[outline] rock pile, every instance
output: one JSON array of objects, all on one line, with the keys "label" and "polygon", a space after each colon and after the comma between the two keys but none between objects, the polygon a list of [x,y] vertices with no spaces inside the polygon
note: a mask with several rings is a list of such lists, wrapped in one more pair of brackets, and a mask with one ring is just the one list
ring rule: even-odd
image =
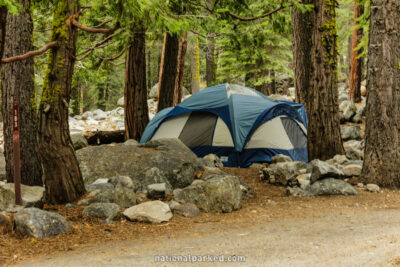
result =
[{"label": "rock pile", "polygon": [[347,177],[353,177],[361,174],[361,164],[348,159],[343,155],[337,155],[335,158],[329,161],[314,160],[307,164],[303,162],[297,162],[289,161],[273,163],[260,171],[260,176],[262,180],[266,180],[273,184],[287,186],[287,192],[289,195],[300,196],[335,195],[341,194],[344,195],[356,195],[357,191],[348,183],[343,180]]}]

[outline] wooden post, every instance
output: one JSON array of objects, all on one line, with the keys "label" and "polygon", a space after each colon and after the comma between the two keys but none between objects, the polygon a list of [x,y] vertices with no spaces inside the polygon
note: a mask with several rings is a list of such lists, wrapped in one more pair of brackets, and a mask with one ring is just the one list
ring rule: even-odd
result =
[{"label": "wooden post", "polygon": [[15,197],[15,201],[16,205],[22,205],[21,188],[21,174],[20,169],[21,171],[20,160],[20,146],[19,125],[19,105],[17,101],[14,101],[13,106],[13,146],[14,168],[14,175]]}]

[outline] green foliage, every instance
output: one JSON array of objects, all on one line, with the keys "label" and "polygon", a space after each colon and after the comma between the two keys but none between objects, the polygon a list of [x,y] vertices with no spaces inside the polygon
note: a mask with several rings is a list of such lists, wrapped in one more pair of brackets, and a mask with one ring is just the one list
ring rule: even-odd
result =
[{"label": "green foliage", "polygon": [[[285,74],[293,77],[293,71],[288,67],[292,58],[291,45],[291,36],[290,9],[286,8],[266,18],[247,22],[242,22],[236,21],[227,17],[220,23],[219,36],[217,42],[217,46],[220,51],[218,62],[218,69],[217,80],[220,82],[237,82],[242,83],[246,79],[246,85],[256,87],[265,85],[272,79],[264,73],[272,70],[279,74]],[[266,5],[264,1],[246,1],[247,10],[240,6],[237,10],[231,11],[243,17],[249,17],[256,16],[250,10],[273,10],[280,5],[272,1]]]},{"label": "green foliage", "polygon": [[0,6],[4,6],[7,7],[8,12],[10,12],[12,14],[18,14],[21,8],[21,5],[14,0],[0,0]]}]

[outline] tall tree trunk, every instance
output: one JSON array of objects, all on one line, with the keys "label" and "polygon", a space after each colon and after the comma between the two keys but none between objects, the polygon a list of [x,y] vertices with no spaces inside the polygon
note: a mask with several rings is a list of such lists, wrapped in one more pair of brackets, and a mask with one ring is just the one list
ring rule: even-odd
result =
[{"label": "tall tree trunk", "polygon": [[160,72],[159,86],[158,112],[165,108],[173,106],[175,82],[177,74],[178,59],[179,41],[179,35],[175,34],[166,33],[164,40],[163,53],[162,60],[162,64]]},{"label": "tall tree trunk", "polygon": [[215,80],[215,40],[214,35],[211,34],[207,35],[207,45],[206,64],[206,77],[207,87],[212,86]]},{"label": "tall tree trunk", "polygon": [[[13,133],[13,101],[19,102],[20,126],[20,151],[21,173],[21,183],[27,185],[43,185],[42,176],[42,169],[38,154],[38,145],[36,137],[37,131],[36,127],[35,98],[33,58],[26,59],[26,60],[3,64],[1,73],[2,75],[1,83],[3,119],[4,124],[3,128],[4,136],[4,151],[6,162],[6,174],[8,182],[13,182],[14,178]],[[5,46],[5,57],[10,57],[23,54],[32,50],[32,38],[33,27],[32,18],[30,12],[31,0],[18,0],[22,7],[21,12],[17,15],[8,15],[7,20]]]},{"label": "tall tree trunk", "polygon": [[4,49],[6,30],[6,26],[7,12],[7,8],[4,6],[0,6],[0,58],[3,58]]},{"label": "tall tree trunk", "polygon": [[194,35],[195,40],[193,45],[192,43],[191,56],[191,93],[194,94],[200,91],[200,65],[199,48],[199,44],[198,37]]},{"label": "tall tree trunk", "polygon": [[150,91],[153,85],[152,81],[151,60],[151,52],[149,48],[147,51],[147,64],[146,68],[147,72],[147,91]]},{"label": "tall tree trunk", "polygon": [[74,66],[76,48],[77,30],[69,21],[71,16],[79,14],[79,5],[78,0],[70,0],[66,1],[57,1],[53,17],[51,41],[58,41],[58,47],[51,49],[49,56],[48,65],[41,96],[41,101],[39,109],[39,130],[38,134],[39,144],[39,150],[45,178],[46,192],[47,203],[63,203],[72,202],[76,200],[85,193],[85,189],[80,169],[71,140],[70,135],[68,121],[68,109],[71,91],[71,84]]},{"label": "tall tree trunk", "polygon": [[362,173],[363,180],[367,183],[375,183],[381,186],[400,188],[400,144],[399,140],[400,120],[400,70],[399,66],[400,58],[400,35],[398,22],[400,21],[400,5],[399,1],[372,0],[371,3],[371,11],[368,56],[367,81],[366,125],[365,136],[365,155]]},{"label": "tall tree trunk", "polygon": [[[311,56],[312,34],[312,27],[311,12],[307,12],[303,13],[292,8],[291,16],[293,28],[293,50],[295,83],[295,87],[296,101],[305,105],[308,98],[307,96],[310,89]],[[302,0],[302,4],[312,4],[312,0]]]},{"label": "tall tree trunk", "polygon": [[128,49],[126,57],[125,83],[124,92],[125,124],[125,139],[131,139],[140,140],[145,128],[149,121],[147,101],[146,78],[146,61],[145,38],[145,28],[141,25],[139,25],[133,29],[133,37]]},{"label": "tall tree trunk", "polygon": [[312,14],[312,23],[313,27],[312,34],[311,63],[312,67],[311,72],[310,88],[305,99],[305,104],[309,122],[308,125],[308,152],[310,161],[317,158],[323,160],[331,158],[337,154],[344,154],[340,130],[337,83],[337,39],[336,20],[335,5],[336,1],[320,0],[314,0],[314,6]]},{"label": "tall tree trunk", "polygon": [[178,54],[178,59],[177,72],[174,89],[174,106],[175,106],[180,103],[183,95],[183,78],[184,74],[185,58],[187,47],[186,33],[182,33],[179,43]]},{"label": "tall tree trunk", "polygon": [[362,37],[363,32],[363,28],[357,29],[356,28],[358,25],[357,19],[363,14],[363,6],[358,4],[355,1],[354,6],[354,26],[352,38],[352,46],[351,44],[352,50],[351,58],[350,79],[350,89],[349,96],[350,94],[350,99],[357,103],[361,102],[361,88],[362,70],[363,58],[357,58],[362,51],[363,50],[356,50],[356,48],[359,44]]}]

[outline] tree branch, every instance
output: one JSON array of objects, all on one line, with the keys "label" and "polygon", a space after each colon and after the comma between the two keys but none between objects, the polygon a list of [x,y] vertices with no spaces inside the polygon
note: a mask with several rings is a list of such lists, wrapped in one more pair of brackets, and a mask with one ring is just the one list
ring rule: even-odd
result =
[{"label": "tree branch", "polygon": [[284,7],[282,4],[281,6],[271,11],[261,15],[254,17],[241,17],[230,12],[231,11],[226,11],[220,12],[228,15],[232,17],[241,21],[252,21],[264,18],[271,15],[284,8]]},{"label": "tree branch", "polygon": [[81,58],[76,58],[77,61],[80,61],[86,58],[87,57],[96,49],[104,47],[102,45],[111,40],[114,36],[118,34],[118,32],[113,33],[115,34],[110,35],[104,39],[96,43],[93,47],[89,48],[78,54],[79,56],[84,54],[85,55]]},{"label": "tree branch", "polygon": [[123,48],[121,51],[121,52],[114,56],[110,58],[107,58],[99,57],[102,61],[106,61],[108,62],[113,61],[119,58],[123,55],[126,50],[126,48]]},{"label": "tree branch", "polygon": [[46,52],[47,50],[57,46],[58,45],[56,41],[54,41],[37,50],[31,51],[28,52],[22,55],[15,56],[8,58],[2,59],[1,62],[4,63],[10,63],[12,62],[24,60],[37,55],[40,55]]},{"label": "tree branch", "polygon": [[[78,28],[87,32],[96,33],[111,33],[113,32],[120,27],[119,23],[117,22],[113,28],[104,28],[88,27],[81,24],[73,18],[72,19],[72,24]],[[103,25],[107,23],[107,22],[103,24]],[[99,26],[100,25],[96,26],[99,27]]]},{"label": "tree branch", "polygon": [[114,19],[110,19],[108,20],[107,20],[95,26],[92,27],[94,28],[99,28],[105,25],[113,20]]}]

